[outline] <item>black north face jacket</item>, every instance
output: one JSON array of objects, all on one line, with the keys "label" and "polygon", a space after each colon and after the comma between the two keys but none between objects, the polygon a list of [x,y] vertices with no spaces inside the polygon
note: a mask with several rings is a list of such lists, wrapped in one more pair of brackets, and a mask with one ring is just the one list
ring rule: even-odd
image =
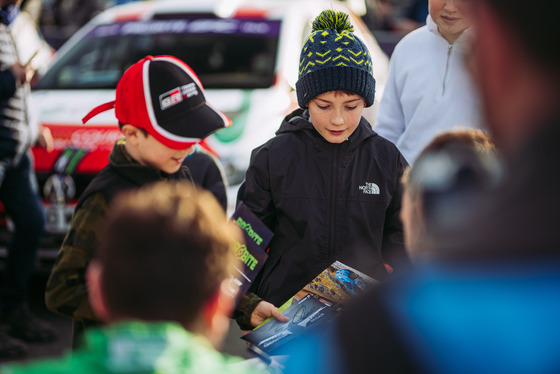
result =
[{"label": "black north face jacket", "polygon": [[253,151],[246,179],[239,192],[238,200],[244,202],[274,233],[266,263],[251,287],[251,291],[276,305],[282,304],[329,265],[337,259],[381,281],[387,274],[384,263],[398,268],[400,263],[406,260],[401,223],[399,218],[402,190],[400,180],[407,163],[394,145],[374,132],[368,122],[363,117],[358,127],[348,140],[339,144],[328,143],[309,122],[308,112],[298,109],[285,118],[275,137]]}]

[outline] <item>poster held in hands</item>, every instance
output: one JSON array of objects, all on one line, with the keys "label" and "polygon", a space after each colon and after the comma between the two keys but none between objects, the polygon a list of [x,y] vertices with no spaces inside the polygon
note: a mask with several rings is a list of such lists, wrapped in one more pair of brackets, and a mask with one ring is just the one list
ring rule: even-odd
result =
[{"label": "poster held in hands", "polygon": [[266,354],[274,354],[277,349],[305,332],[320,326],[324,326],[334,321],[343,308],[343,304],[346,299],[361,294],[379,282],[359,271],[340,262],[336,261],[312,280],[280,308],[290,320],[286,323],[271,319],[248,334],[241,337]]}]

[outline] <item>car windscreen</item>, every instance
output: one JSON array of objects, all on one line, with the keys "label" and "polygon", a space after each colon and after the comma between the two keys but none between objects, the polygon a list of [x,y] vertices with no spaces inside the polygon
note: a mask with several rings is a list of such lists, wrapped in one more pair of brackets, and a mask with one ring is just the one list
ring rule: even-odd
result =
[{"label": "car windscreen", "polygon": [[134,63],[147,55],[172,55],[184,61],[197,73],[205,88],[266,88],[273,85],[280,24],[277,20],[203,18],[171,19],[114,23],[96,26],[56,62],[45,74],[36,85],[34,89],[77,89],[114,88],[125,70]]}]

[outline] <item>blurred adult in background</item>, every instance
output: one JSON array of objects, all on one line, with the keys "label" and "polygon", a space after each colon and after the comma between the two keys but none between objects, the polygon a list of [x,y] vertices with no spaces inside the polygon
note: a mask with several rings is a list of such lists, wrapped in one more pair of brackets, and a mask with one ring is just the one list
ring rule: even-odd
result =
[{"label": "blurred adult in background", "polygon": [[0,356],[11,357],[22,355],[26,350],[26,346],[21,340],[31,342],[47,342],[55,339],[55,332],[47,323],[38,319],[31,313],[27,304],[28,296],[28,282],[35,263],[35,254],[44,230],[45,218],[37,187],[29,147],[37,141],[48,150],[52,149],[52,137],[48,128],[40,129],[31,118],[29,104],[29,80],[34,72],[20,61],[10,26],[19,14],[19,4],[17,0],[0,0],[0,199],[8,215],[14,223],[14,230],[8,246],[6,263],[2,273],[3,277],[0,292],[0,320],[8,326],[7,332],[0,329]]},{"label": "blurred adult in background", "polygon": [[560,373],[560,358],[556,352],[560,342],[560,301],[560,232],[557,219],[560,208],[560,106],[560,47],[556,19],[560,11],[560,1],[536,0],[532,2],[505,0],[472,0],[475,34],[468,63],[479,88],[485,115],[493,137],[505,160],[504,178],[493,192],[480,197],[472,216],[460,231],[449,237],[443,237],[437,242],[438,260],[418,267],[411,276],[381,287],[346,310],[332,336],[333,348],[316,346],[316,350],[330,354],[327,366],[343,368],[337,372],[370,373],[406,372],[413,373]]}]

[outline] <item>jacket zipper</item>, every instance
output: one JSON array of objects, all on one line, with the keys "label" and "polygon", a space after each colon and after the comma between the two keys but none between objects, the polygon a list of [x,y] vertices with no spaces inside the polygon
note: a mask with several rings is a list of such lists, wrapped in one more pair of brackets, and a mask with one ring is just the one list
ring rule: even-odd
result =
[{"label": "jacket zipper", "polygon": [[[335,233],[336,211],[336,187],[337,177],[336,179],[337,171],[338,155],[339,147],[335,146],[334,149],[334,156],[332,165],[331,181],[330,200],[329,223],[329,243],[327,257],[325,260],[329,260],[331,256],[334,252],[335,242]],[[326,266],[330,265],[330,263],[325,265]]]},{"label": "jacket zipper", "polygon": [[447,74],[448,72],[449,62],[452,52],[453,44],[449,44],[448,49],[446,65],[445,73],[444,74],[442,96],[445,94],[445,88]]}]

